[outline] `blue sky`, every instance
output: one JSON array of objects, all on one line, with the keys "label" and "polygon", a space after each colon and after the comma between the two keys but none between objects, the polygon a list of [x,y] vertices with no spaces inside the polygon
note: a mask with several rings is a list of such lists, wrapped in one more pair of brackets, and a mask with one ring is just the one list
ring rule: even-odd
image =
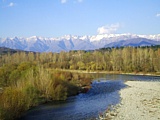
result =
[{"label": "blue sky", "polygon": [[73,35],[95,35],[100,34],[121,33],[144,34],[160,34],[160,0],[0,0],[0,37],[16,37],[14,36],[23,37],[37,36],[50,37],[57,37],[70,34]]}]

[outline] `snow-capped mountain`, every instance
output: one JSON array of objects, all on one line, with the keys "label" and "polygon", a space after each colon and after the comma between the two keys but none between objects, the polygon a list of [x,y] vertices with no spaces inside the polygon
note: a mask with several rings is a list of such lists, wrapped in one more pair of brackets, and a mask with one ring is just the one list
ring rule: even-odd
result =
[{"label": "snow-capped mountain", "polygon": [[[148,45],[155,45],[155,40],[156,42],[157,40],[156,45],[160,43],[160,34],[156,35],[145,35],[127,34],[101,34],[103,35],[85,36],[79,36],[67,35],[57,38],[50,38],[33,36],[28,38],[19,37],[11,38],[0,38],[0,47],[6,47],[14,49],[18,49],[27,51],[44,52],[56,52],[74,50],[92,50],[100,48],[105,47],[112,44],[112,45],[117,44],[115,43],[123,40],[124,41],[133,42],[133,43],[138,45],[139,41],[143,39],[144,40],[143,42],[146,40],[151,40],[150,44]],[[152,42],[153,40],[153,44]]]}]

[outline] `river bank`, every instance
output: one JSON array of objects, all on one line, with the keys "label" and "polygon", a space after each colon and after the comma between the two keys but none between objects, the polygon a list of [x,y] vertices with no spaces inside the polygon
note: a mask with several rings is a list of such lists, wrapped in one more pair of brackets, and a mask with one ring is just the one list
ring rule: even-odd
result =
[{"label": "river bank", "polygon": [[152,82],[132,81],[128,81],[125,83],[128,87],[126,88],[121,90],[120,93],[121,99],[121,103],[114,107],[112,111],[106,111],[109,113],[106,113],[108,119],[109,118],[115,120],[160,120],[160,93],[160,82]]},{"label": "river bank", "polygon": [[139,75],[154,76],[160,76],[160,72],[130,72],[116,71],[94,71],[80,70],[76,70],[62,69],[58,69],[56,70],[65,71],[77,73],[92,73],[99,74],[97,73],[104,74],[114,74],[129,75]]}]

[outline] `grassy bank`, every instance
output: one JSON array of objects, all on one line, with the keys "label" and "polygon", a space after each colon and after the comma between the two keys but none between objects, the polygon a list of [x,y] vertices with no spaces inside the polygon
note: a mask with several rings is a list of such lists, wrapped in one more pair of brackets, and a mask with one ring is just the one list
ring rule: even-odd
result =
[{"label": "grassy bank", "polygon": [[89,70],[91,71],[82,70],[75,70],[63,69],[59,69],[57,70],[70,72],[77,73],[97,73],[98,75],[98,73],[102,74],[100,73],[105,74],[119,74],[134,75],[141,75],[156,76],[160,76],[160,72],[130,72],[116,71],[108,71],[102,70],[104,71],[100,70],[95,71],[97,70],[93,71]]}]

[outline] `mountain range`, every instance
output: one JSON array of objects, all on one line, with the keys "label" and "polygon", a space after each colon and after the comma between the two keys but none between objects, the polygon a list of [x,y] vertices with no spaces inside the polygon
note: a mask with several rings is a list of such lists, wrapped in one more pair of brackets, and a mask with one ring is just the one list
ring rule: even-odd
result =
[{"label": "mountain range", "polygon": [[26,38],[22,37],[6,38],[0,38],[0,47],[7,47],[12,49],[16,49],[28,51],[41,52],[58,52],[62,51],[79,50],[92,50],[101,48],[106,47],[112,47],[131,46],[143,46],[160,45],[160,34],[156,35],[145,35],[127,34],[100,34],[102,35],[86,36],[82,36],[66,35],[62,37],[55,38],[51,38],[34,36]]},{"label": "mountain range", "polygon": [[117,42],[113,42],[104,46],[104,48],[111,47],[120,47],[131,46],[135,47],[140,46],[149,46],[154,45],[152,46],[159,45],[160,45],[160,41],[154,41],[149,39],[143,38],[132,38],[134,39],[122,40]]}]

